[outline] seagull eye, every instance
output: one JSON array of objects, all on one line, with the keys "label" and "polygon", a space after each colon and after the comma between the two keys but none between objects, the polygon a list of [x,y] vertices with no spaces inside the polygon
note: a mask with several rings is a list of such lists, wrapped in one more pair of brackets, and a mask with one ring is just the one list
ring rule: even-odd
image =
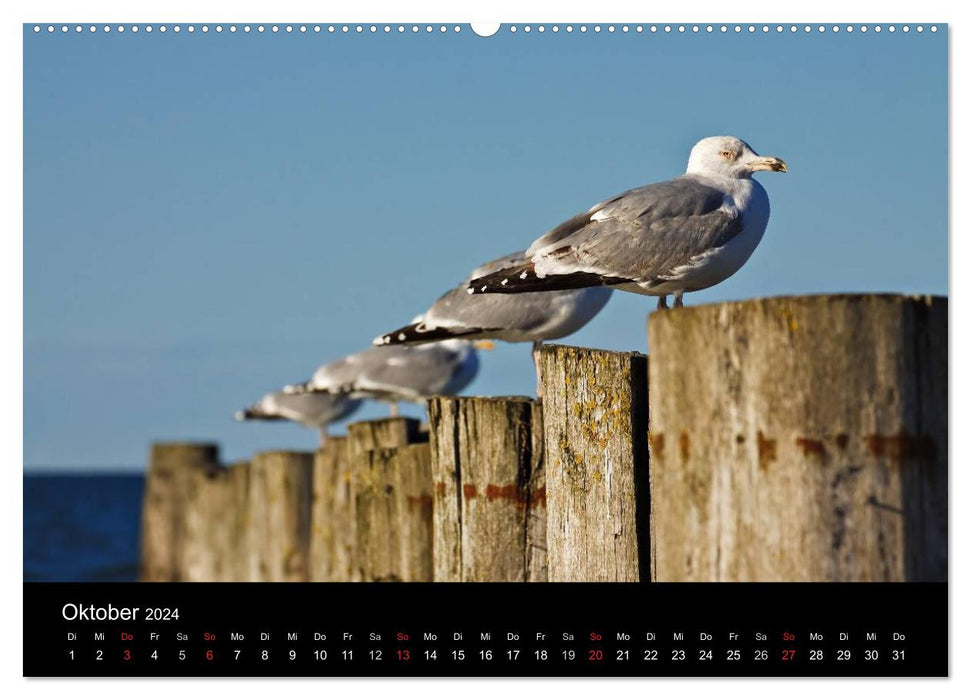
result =
[{"label": "seagull eye", "polygon": [[731,151],[727,150],[722,150],[719,155],[723,158],[727,160],[733,160],[735,157],[735,153]]}]

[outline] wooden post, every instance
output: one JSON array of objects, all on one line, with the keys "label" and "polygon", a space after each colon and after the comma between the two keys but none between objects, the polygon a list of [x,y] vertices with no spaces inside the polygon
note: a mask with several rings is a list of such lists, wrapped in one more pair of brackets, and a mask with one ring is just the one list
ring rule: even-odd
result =
[{"label": "wooden post", "polygon": [[947,299],[885,295],[839,295],[764,299],[664,311],[650,315],[651,481],[655,578],[660,581],[944,581],[947,575]]},{"label": "wooden post", "polygon": [[152,446],[143,499],[142,516],[140,581],[184,581],[182,569],[185,544],[184,520],[185,496],[192,491],[187,484],[193,474],[203,474],[218,468],[218,446],[211,444],[173,443],[159,443]]},{"label": "wooden post", "polygon": [[547,538],[550,581],[636,581],[649,579],[649,500],[647,432],[647,360],[644,355],[551,345],[540,348],[539,366],[543,400],[548,511]]},{"label": "wooden post", "polygon": [[428,443],[369,450],[358,461],[358,471],[355,475],[359,581],[432,581],[432,506],[430,457]]},{"label": "wooden post", "polygon": [[314,455],[313,482],[312,531],[310,547],[310,576],[312,581],[352,581],[356,563],[352,558],[355,551],[355,533],[353,493],[351,489],[351,467],[347,437],[329,437],[322,448]]},{"label": "wooden post", "polygon": [[370,577],[374,575],[380,576],[385,574],[376,573],[370,566],[362,566],[364,546],[369,546],[364,535],[357,533],[357,527],[360,520],[357,513],[358,492],[362,487],[359,476],[363,473],[370,473],[371,459],[370,452],[377,449],[402,446],[427,440],[427,434],[422,434],[419,420],[406,417],[392,417],[383,419],[353,423],[348,426],[346,453],[347,457],[348,498],[345,512],[338,514],[342,521],[337,527],[346,527],[341,537],[349,547],[343,560],[348,566],[350,581],[360,581],[365,573]]},{"label": "wooden post", "polygon": [[248,579],[252,581],[309,581],[309,552],[313,457],[312,453],[278,451],[257,454],[250,465],[247,502],[248,514],[247,532],[248,560]]},{"label": "wooden post", "polygon": [[417,419],[404,417],[392,417],[384,419],[352,423],[348,427],[348,437],[352,458],[367,451],[381,447],[392,447],[421,442],[428,439],[422,437],[421,424]]},{"label": "wooden post", "polygon": [[224,525],[226,531],[222,534],[225,550],[225,560],[217,580],[231,582],[240,582],[249,580],[249,567],[248,563],[250,547],[248,537],[250,531],[249,524],[248,494],[251,463],[247,461],[240,461],[227,466],[225,512],[217,514],[213,517]]},{"label": "wooden post", "polygon": [[210,582],[223,580],[225,567],[230,566],[230,542],[233,517],[230,500],[232,492],[230,480],[230,470],[218,464],[189,467],[184,477],[181,497],[181,545],[176,554],[178,565],[178,580],[190,582]]},{"label": "wooden post", "polygon": [[436,397],[428,400],[431,431],[432,473],[435,497],[434,520],[435,581],[546,581],[546,491],[543,463],[542,413],[539,404],[527,398],[480,398]]}]

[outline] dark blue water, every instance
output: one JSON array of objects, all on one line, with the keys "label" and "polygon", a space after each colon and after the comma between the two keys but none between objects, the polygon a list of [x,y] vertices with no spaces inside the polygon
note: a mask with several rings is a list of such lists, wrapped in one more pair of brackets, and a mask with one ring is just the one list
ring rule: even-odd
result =
[{"label": "dark blue water", "polygon": [[144,480],[142,475],[24,475],[24,581],[135,581],[138,569],[140,513]]}]

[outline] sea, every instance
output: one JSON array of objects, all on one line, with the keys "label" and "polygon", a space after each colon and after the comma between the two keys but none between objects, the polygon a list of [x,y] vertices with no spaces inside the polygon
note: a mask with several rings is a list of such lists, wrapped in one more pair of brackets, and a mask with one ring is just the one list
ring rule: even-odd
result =
[{"label": "sea", "polygon": [[144,477],[139,473],[111,474],[100,473],[70,474],[25,474],[23,492],[24,582],[51,581],[59,582],[108,581],[135,581],[138,573],[140,515]]}]

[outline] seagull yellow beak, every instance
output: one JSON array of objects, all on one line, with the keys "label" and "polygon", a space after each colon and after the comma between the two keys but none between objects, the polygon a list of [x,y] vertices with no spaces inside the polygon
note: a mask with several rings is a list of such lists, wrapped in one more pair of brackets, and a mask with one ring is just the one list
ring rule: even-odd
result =
[{"label": "seagull yellow beak", "polygon": [[752,171],[759,171],[788,172],[787,165],[783,159],[772,156],[760,157],[746,163]]},{"label": "seagull yellow beak", "polygon": [[473,342],[473,346],[477,349],[482,350],[491,350],[495,348],[495,342],[488,340],[479,340]]}]

